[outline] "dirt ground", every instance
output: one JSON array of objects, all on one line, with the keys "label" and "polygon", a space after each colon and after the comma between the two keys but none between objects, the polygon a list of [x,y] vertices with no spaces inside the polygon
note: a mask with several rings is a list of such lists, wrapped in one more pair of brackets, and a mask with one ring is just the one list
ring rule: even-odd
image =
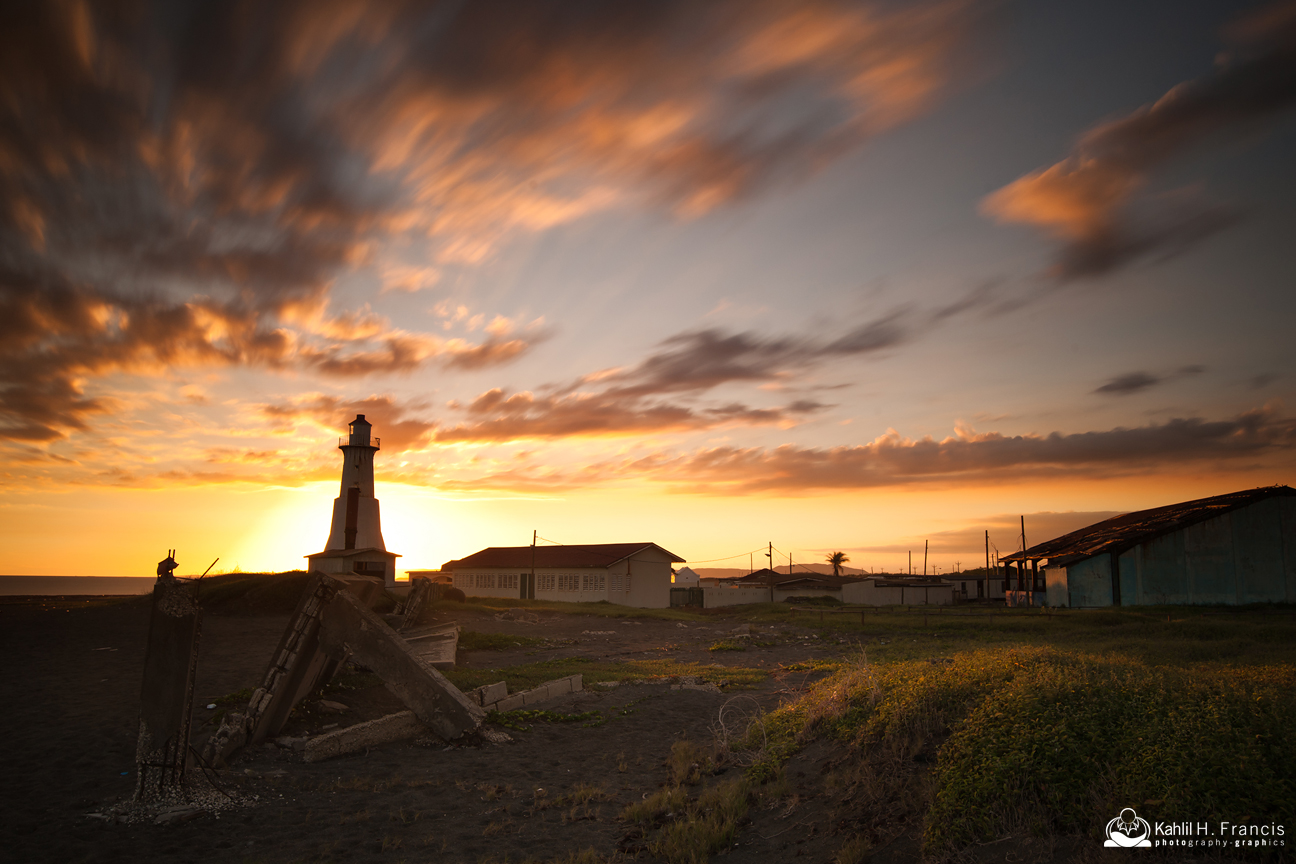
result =
[{"label": "dirt ground", "polygon": [[[607,859],[655,860],[619,813],[667,783],[670,747],[683,737],[710,748],[719,717],[769,707],[808,684],[811,674],[784,668],[798,661],[856,652],[859,641],[820,638],[810,629],[789,625],[755,628],[748,651],[709,651],[712,642],[731,636],[739,622],[721,615],[697,623],[579,616],[542,612],[525,620],[464,610],[454,614],[464,630],[545,638],[549,646],[460,653],[459,665],[489,669],[574,655],[614,661],[658,657],[767,669],[770,677],[754,689],[729,692],[672,688],[668,682],[595,686],[542,706],[556,712],[599,711],[607,723],[533,723],[528,730],[507,730],[510,743],[449,746],[431,739],[398,743],[316,764],[305,764],[292,750],[270,744],[247,751],[217,778],[220,785],[245,803],[174,824],[118,824],[94,816],[131,797],[148,605],[73,598],[4,598],[0,603],[0,646],[10,671],[0,678],[5,781],[2,785],[5,835],[0,860],[20,862],[202,861],[497,862],[546,861],[591,848]],[[830,791],[834,753],[816,744],[788,763],[786,794],[767,805],[753,808],[734,848],[722,854],[743,862],[831,861],[863,815],[852,795]],[[199,745],[211,731],[213,699],[258,684],[287,616],[209,616],[203,620],[194,736]],[[896,816],[890,830],[874,838],[874,861],[911,861],[919,858],[914,808],[890,802]],[[345,714],[295,719],[297,733],[400,709],[385,692],[355,691],[329,697],[349,706]],[[1065,844],[1018,838],[975,852],[975,860],[1047,861],[1073,857]]]}]

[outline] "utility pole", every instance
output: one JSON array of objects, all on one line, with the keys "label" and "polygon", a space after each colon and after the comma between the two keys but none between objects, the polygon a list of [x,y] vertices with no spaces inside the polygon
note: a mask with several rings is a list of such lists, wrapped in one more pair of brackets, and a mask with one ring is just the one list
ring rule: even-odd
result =
[{"label": "utility pole", "polygon": [[773,571],[774,566],[773,562],[772,553],[772,540],[768,544],[768,550],[766,554],[770,561],[770,570]]},{"label": "utility pole", "polygon": [[928,541],[926,539],[924,542],[923,571],[923,577],[926,578],[927,574],[928,545]]},{"label": "utility pole", "polygon": [[907,575],[912,576],[912,550],[908,550],[908,571]]},{"label": "utility pole", "polygon": [[535,569],[536,543],[538,535],[538,530],[533,528],[533,540],[532,542],[530,582],[527,591],[523,592],[524,596],[534,599],[535,581]]}]

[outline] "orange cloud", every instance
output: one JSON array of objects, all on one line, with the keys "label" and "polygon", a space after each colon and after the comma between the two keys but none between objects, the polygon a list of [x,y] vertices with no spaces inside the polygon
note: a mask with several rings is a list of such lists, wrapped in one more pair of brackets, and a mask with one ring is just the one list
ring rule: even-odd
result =
[{"label": "orange cloud", "polygon": [[1135,219],[1129,212],[1130,201],[1156,168],[1203,140],[1220,132],[1246,133],[1256,121],[1274,116],[1296,104],[1296,3],[1288,0],[1242,22],[1231,30],[1236,49],[1222,57],[1211,75],[1178,84],[1155,102],[1119,119],[1103,123],[1085,133],[1067,159],[1024,176],[984,198],[980,210],[998,222],[1031,225],[1063,241],[1053,274],[1060,278],[1103,274],[1151,252],[1171,253],[1219,229],[1232,220],[1229,213],[1179,198],[1163,212]]}]

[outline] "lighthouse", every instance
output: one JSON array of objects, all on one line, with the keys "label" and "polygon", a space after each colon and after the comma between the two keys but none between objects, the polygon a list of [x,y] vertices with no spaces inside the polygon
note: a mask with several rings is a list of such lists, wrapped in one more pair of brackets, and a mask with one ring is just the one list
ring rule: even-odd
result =
[{"label": "lighthouse", "polygon": [[379,502],[375,496],[374,473],[374,458],[380,447],[380,439],[371,435],[372,427],[363,414],[358,414],[348,427],[348,436],[337,443],[343,457],[339,496],[334,501],[330,530],[324,551],[307,556],[311,569],[335,574],[348,573],[381,578],[387,587],[394,587],[396,554],[387,551],[382,537]]}]

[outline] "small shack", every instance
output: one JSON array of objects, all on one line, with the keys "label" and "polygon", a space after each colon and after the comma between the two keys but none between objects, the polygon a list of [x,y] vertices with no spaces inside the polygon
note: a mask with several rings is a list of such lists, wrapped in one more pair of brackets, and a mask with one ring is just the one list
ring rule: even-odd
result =
[{"label": "small shack", "polygon": [[1096,607],[1119,605],[1226,605],[1268,602],[1296,602],[1296,489],[1273,485],[1131,513],[1109,519],[1000,559],[1009,605]]}]

